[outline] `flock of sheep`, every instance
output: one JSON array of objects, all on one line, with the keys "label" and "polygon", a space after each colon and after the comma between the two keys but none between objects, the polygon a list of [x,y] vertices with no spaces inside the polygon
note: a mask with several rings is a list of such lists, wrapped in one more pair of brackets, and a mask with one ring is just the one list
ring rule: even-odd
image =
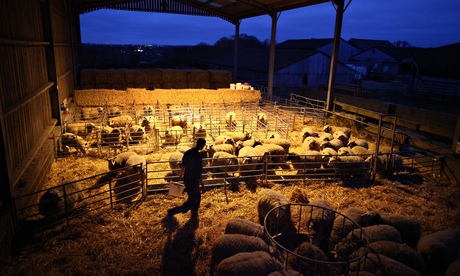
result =
[{"label": "flock of sheep", "polygon": [[269,188],[261,191],[257,205],[259,223],[243,219],[232,219],[228,221],[224,233],[214,241],[211,252],[211,275],[338,275],[457,275],[460,271],[460,231],[451,228],[431,233],[422,233],[422,223],[408,216],[389,214],[382,214],[353,207],[346,209],[343,214],[336,212],[327,200],[317,199],[300,205],[303,209],[296,208],[281,194]]}]

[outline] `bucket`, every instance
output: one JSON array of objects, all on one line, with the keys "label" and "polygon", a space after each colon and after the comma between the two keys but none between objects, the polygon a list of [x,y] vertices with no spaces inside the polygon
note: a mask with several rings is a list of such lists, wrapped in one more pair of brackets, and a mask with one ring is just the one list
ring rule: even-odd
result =
[{"label": "bucket", "polygon": [[233,90],[235,90],[235,84],[233,83],[230,84],[230,89]]},{"label": "bucket", "polygon": [[178,197],[182,195],[185,188],[184,184],[173,182],[170,183],[169,191],[169,195],[176,196],[174,197]]},{"label": "bucket", "polygon": [[236,88],[235,86],[236,90],[239,90],[243,89],[242,83],[238,82],[237,84],[236,82]]}]

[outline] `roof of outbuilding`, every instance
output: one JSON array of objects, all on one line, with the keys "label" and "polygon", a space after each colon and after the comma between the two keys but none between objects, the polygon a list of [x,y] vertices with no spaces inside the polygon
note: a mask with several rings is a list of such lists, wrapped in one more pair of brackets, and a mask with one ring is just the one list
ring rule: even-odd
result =
[{"label": "roof of outbuilding", "polygon": [[362,39],[352,38],[348,40],[349,44],[350,44],[364,51],[365,50],[375,47],[386,47],[391,48],[391,47],[395,48],[395,47],[390,41],[386,40],[380,40]]},{"label": "roof of outbuilding", "polygon": [[319,4],[338,0],[240,0],[69,0],[76,6],[79,13],[82,14],[101,9],[110,9],[132,11],[138,11],[194,15],[218,17],[235,24],[240,20],[267,14],[274,15],[279,12]]},{"label": "roof of outbuilding", "polygon": [[328,38],[318,39],[312,38],[310,39],[290,39],[283,42],[277,44],[276,47],[278,49],[308,49],[315,50],[325,45],[333,43],[333,38]]}]

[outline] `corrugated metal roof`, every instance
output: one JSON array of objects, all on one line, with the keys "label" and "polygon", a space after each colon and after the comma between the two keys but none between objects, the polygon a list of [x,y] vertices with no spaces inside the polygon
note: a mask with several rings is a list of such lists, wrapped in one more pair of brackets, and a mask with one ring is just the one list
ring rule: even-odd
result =
[{"label": "corrugated metal roof", "polygon": [[132,11],[139,11],[193,15],[219,17],[235,24],[242,19],[254,17],[267,14],[275,14],[279,12],[323,3],[330,2],[332,0],[69,0],[76,5],[79,13],[82,14],[102,9],[110,9]]}]

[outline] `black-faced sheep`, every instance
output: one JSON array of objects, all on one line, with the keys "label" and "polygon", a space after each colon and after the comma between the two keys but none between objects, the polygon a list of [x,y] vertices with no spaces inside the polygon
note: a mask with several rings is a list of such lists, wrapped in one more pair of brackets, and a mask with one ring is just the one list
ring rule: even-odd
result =
[{"label": "black-faced sheep", "polygon": [[319,138],[319,141],[320,143],[326,141],[330,141],[335,138],[333,136],[331,133],[322,133]]},{"label": "black-faced sheep", "polygon": [[236,113],[234,112],[228,112],[226,115],[226,120],[225,118],[226,125],[226,129],[229,131],[234,131],[236,128],[237,124],[236,117]]},{"label": "black-faced sheep", "polygon": [[80,136],[86,136],[91,133],[92,133],[95,128],[96,130],[96,126],[94,123],[90,123],[80,122],[78,123],[68,123],[64,124],[65,132],[69,133],[73,133]]},{"label": "black-faced sheep", "polygon": [[350,254],[357,250],[361,247],[365,245],[366,241],[366,237],[368,243],[385,240],[394,242],[398,243],[402,243],[402,239],[400,234],[394,227],[384,224],[376,225],[364,227],[360,229],[353,229],[348,235],[335,245],[335,250],[336,254],[335,256],[336,260],[345,260],[349,258]]},{"label": "black-faced sheep", "polygon": [[309,150],[320,151],[320,143],[317,138],[313,137],[310,136],[310,137],[305,138],[303,141],[302,147],[303,149],[308,151]]},{"label": "black-faced sheep", "polygon": [[287,262],[291,268],[299,272],[305,276],[325,275],[329,275],[329,268],[327,264],[316,262],[310,260],[323,261],[328,261],[326,254],[317,246],[308,242],[304,242],[295,248],[294,253],[297,255],[289,254]]},{"label": "black-faced sheep", "polygon": [[84,154],[88,153],[87,152],[88,144],[86,140],[85,140],[80,136],[76,135],[72,133],[66,133],[62,134],[59,141],[60,143],[60,148],[67,146],[72,148],[72,147],[81,152]]},{"label": "black-faced sheep", "polygon": [[449,228],[447,229],[423,235],[417,243],[416,250],[424,257],[426,264],[426,272],[430,275],[443,275],[451,262],[459,258],[460,244],[460,234],[459,230]]},{"label": "black-faced sheep", "polygon": [[[259,199],[258,200],[257,207],[259,222],[263,226],[265,221],[268,224],[264,226],[270,231],[275,231],[283,229],[291,224],[291,214],[289,205],[285,205],[289,203],[284,195],[276,191],[269,189],[263,189],[260,193]],[[273,211],[268,214],[270,210],[276,207],[280,207]]]},{"label": "black-faced sheep", "polygon": [[213,243],[211,249],[211,274],[220,263],[225,259],[242,252],[246,252],[263,251],[271,254],[271,249],[265,241],[255,236],[251,236],[242,234],[223,234],[216,238]]},{"label": "black-faced sheep", "polygon": [[319,137],[318,133],[314,131],[313,130],[311,127],[304,127],[301,131],[302,143],[308,137],[315,137],[315,138]]},{"label": "black-faced sheep", "polygon": [[349,138],[345,133],[341,131],[336,131],[338,132],[334,132],[333,135],[334,139],[338,139],[338,140],[342,141],[343,145],[343,146],[347,146],[349,142]]},{"label": "black-faced sheep", "polygon": [[155,128],[155,117],[153,116],[144,116],[142,117],[141,126],[144,127],[146,132],[152,132]]},{"label": "black-faced sheep", "polygon": [[338,131],[340,131],[344,133],[348,138],[350,138],[352,133],[351,129],[346,127],[341,127],[326,125],[323,127],[323,131],[327,133],[331,133],[332,134]]},{"label": "black-faced sheep", "polygon": [[241,252],[223,260],[217,267],[217,271],[216,275],[223,276],[265,276],[272,272],[282,270],[283,266],[282,265],[277,258],[268,253],[264,251],[255,251],[253,252]]},{"label": "black-faced sheep", "polygon": [[130,127],[134,122],[133,118],[129,115],[120,115],[122,116],[118,116],[110,118],[108,122],[110,127]]},{"label": "black-faced sheep", "polygon": [[342,146],[343,148],[343,142],[340,140],[336,138],[333,139],[329,141],[324,141],[320,143],[320,150],[323,150],[325,148],[329,148],[327,147],[334,149],[336,151],[338,151]]},{"label": "black-faced sheep", "polygon": [[306,217],[306,222],[307,232],[312,244],[320,247],[321,248],[328,249],[327,243],[332,229],[335,217],[332,206],[329,201],[321,199],[316,199],[312,201],[311,200],[310,205],[307,209]]},{"label": "black-faced sheep", "polygon": [[356,140],[349,141],[348,145],[347,146],[351,148],[352,148],[356,146],[360,146],[364,148],[369,149],[369,145],[367,141],[363,139],[354,139]]},{"label": "black-faced sheep", "polygon": [[331,157],[339,155],[335,149],[328,147],[325,148],[320,151],[320,152],[322,156],[323,167],[326,168],[331,168],[327,165]]},{"label": "black-faced sheep", "polygon": [[129,152],[124,152],[119,154],[112,158],[108,158],[108,167],[110,171],[115,171],[125,167],[126,165],[126,161],[132,156],[137,155],[137,153],[132,151],[127,151]]},{"label": "black-faced sheep", "polygon": [[80,182],[76,182],[76,180],[67,180],[62,182],[57,186],[46,191],[40,198],[38,208],[39,206],[39,213],[48,218],[55,217],[64,214],[73,210],[76,202],[82,200],[83,196],[82,187]]}]

